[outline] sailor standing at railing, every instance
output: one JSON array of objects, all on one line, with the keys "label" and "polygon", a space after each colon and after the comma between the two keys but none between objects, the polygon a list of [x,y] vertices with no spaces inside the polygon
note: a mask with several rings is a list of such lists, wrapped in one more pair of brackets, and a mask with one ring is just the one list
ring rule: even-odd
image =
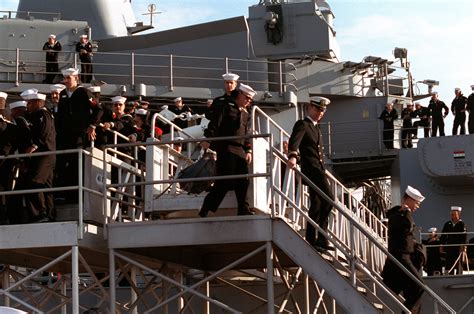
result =
[{"label": "sailor standing at railing", "polygon": [[48,36],[48,41],[44,44],[42,49],[46,52],[46,76],[42,83],[52,84],[57,74],[59,74],[58,55],[62,48],[60,42],[56,40],[56,35],[52,34]]},{"label": "sailor standing at railing", "polygon": [[[322,97],[313,97],[310,102],[307,108],[307,116],[302,120],[297,121],[294,126],[288,144],[288,167],[293,170],[298,162],[301,164],[301,171],[324,193],[333,200],[333,195],[327,178],[325,174],[325,168],[323,152],[323,141],[319,123],[323,117],[330,103],[329,99]],[[315,222],[325,231],[328,229],[328,221],[332,206],[314,190],[309,188],[310,206],[308,216]],[[315,227],[307,222],[306,233],[306,241],[320,252],[325,252],[334,248],[329,245],[328,239],[323,234],[319,233],[317,239]]]},{"label": "sailor standing at railing", "polygon": [[444,243],[443,249],[446,253],[446,267],[450,274],[463,274],[463,255],[466,251],[467,235],[467,228],[464,222],[461,218],[462,207],[458,206],[452,206],[450,213],[451,219],[444,224],[440,240],[443,245]]},{"label": "sailor standing at railing", "polygon": [[76,45],[76,50],[79,54],[79,56],[81,63],[81,83],[90,83],[92,76],[93,69],[92,62],[92,53],[93,47],[89,40],[87,35],[84,34],[80,36],[80,41]]},{"label": "sailor standing at railing", "polygon": [[[401,205],[394,207],[387,211],[388,223],[388,251],[394,257],[413,275],[423,282],[420,272],[421,265],[414,265],[415,247],[416,243],[414,234],[415,230],[415,224],[413,218],[413,213],[419,208],[421,203],[425,198],[418,190],[410,186],[408,186],[402,199]],[[401,269],[387,257],[382,273],[383,282],[396,294],[402,292],[405,299],[404,305],[413,313],[420,313],[421,309],[421,297],[423,293],[423,289],[419,285],[406,275],[404,271]]]},{"label": "sailor standing at railing", "polygon": [[[57,147],[58,150],[72,149],[89,147],[92,140],[95,140],[96,136],[95,127],[99,120],[101,108],[92,101],[93,97],[88,90],[79,84],[78,70],[73,68],[69,68],[62,71],[66,88],[60,93],[60,99],[58,105],[58,110],[56,115]],[[77,185],[78,179],[78,154],[58,155],[57,174],[57,186],[66,186]],[[65,197],[67,202],[76,202],[78,195],[77,191],[67,191]]]},{"label": "sailor standing at railing", "polygon": [[[33,153],[32,157],[27,161],[27,176],[26,174],[27,189],[37,189],[52,188],[54,171],[56,160],[55,154],[34,157],[34,152],[52,152],[56,150],[56,134],[53,115],[44,107],[46,95],[38,93],[30,96],[27,103],[28,119],[30,123],[31,137],[31,145],[26,149],[26,153]],[[41,222],[54,221],[56,217],[54,205],[54,198],[52,192],[38,192],[26,194],[26,207],[30,222]]]},{"label": "sailor standing at railing", "polygon": [[[221,137],[238,136],[242,137],[251,134],[250,127],[250,114],[246,108],[252,101],[256,93],[250,86],[244,84],[240,84],[236,98],[227,102],[216,108],[212,118],[209,123],[207,128],[204,132],[205,137]],[[248,174],[248,165],[252,160],[252,153],[250,140],[246,138],[233,139],[235,140],[217,141],[213,146],[217,151],[216,172],[216,176],[231,175],[244,175]],[[217,180],[204,200],[203,204],[199,213],[200,217],[206,217],[210,211],[215,212],[229,190],[234,190],[237,201],[238,208],[237,215],[253,215],[254,213],[249,207],[247,199],[247,191],[249,186],[249,182],[248,178],[238,178],[240,179]],[[201,146],[205,149],[209,148],[210,144],[202,141]]]},{"label": "sailor standing at railing", "polygon": [[474,85],[469,86],[471,87],[472,92],[468,97],[467,101],[467,105],[466,110],[467,110],[469,114],[468,127],[469,134],[474,134]]}]

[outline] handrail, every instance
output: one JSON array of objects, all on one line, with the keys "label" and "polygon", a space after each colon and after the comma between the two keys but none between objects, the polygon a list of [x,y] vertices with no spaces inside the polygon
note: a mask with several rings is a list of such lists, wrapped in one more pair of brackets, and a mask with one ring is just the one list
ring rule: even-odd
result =
[{"label": "handrail", "polygon": [[[304,180],[304,184],[315,190],[317,193],[333,206],[337,211],[339,213],[345,217],[353,227],[357,228],[358,232],[362,233],[365,237],[371,241],[371,244],[381,251],[411,279],[417,284],[446,310],[451,313],[456,313],[452,308],[431,289],[423,283],[415,276],[408,271],[398,260],[389,253],[387,248],[376,238],[368,230],[339,204],[322,192],[318,186],[317,186],[298,169],[294,169],[295,173]],[[335,239],[322,229],[311,219],[307,215],[303,215],[319,232],[323,233],[330,242],[344,254],[347,258],[353,262],[364,262],[356,256],[351,256],[350,252],[346,253],[344,249],[339,244]],[[286,156],[279,156],[285,158],[282,160],[287,161]],[[398,300],[391,294],[391,295],[396,302]],[[366,265],[365,269],[372,271]],[[378,281],[374,276],[372,279],[378,282]],[[295,209],[301,211],[301,209],[295,207]],[[272,152],[276,152],[275,148]],[[288,198],[287,201],[292,202]],[[287,198],[285,194],[282,195]]]}]

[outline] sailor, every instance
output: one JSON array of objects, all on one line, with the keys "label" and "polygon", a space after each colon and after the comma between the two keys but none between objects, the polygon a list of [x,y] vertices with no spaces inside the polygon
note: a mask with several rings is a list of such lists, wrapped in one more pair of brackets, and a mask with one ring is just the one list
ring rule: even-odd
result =
[{"label": "sailor", "polygon": [[470,134],[474,134],[474,85],[471,85],[471,88],[472,92],[469,96],[467,100],[467,105],[466,109],[469,113],[468,129],[469,133]]},{"label": "sailor", "polygon": [[61,84],[55,84],[50,86],[50,99],[46,104],[47,109],[54,115],[57,113],[58,109],[58,105],[61,91],[65,89],[66,87],[65,85]]},{"label": "sailor", "polygon": [[[416,245],[415,236],[415,224],[413,218],[413,214],[419,207],[421,203],[425,198],[418,190],[410,186],[408,186],[402,199],[401,205],[394,207],[387,211],[388,223],[388,251],[394,257],[413,275],[423,282],[419,269],[414,265],[413,260]],[[383,282],[396,294],[402,292],[405,300],[404,305],[413,313],[420,313],[421,309],[421,297],[424,289],[406,275],[402,269],[401,269],[387,257],[382,273]]]},{"label": "sailor", "polygon": [[445,103],[439,99],[438,92],[434,91],[433,90],[432,94],[428,107],[432,121],[432,132],[431,136],[436,138],[439,129],[440,136],[445,136],[444,125],[444,118],[449,114],[449,109]]},{"label": "sailor", "polygon": [[223,74],[222,77],[224,81],[224,87],[225,93],[221,96],[214,99],[210,105],[209,104],[205,115],[208,120],[211,120],[214,113],[215,107],[219,106],[235,97],[237,92],[233,92],[236,90],[238,83],[239,75],[229,72]]},{"label": "sailor", "polygon": [[0,92],[0,117],[3,117],[5,115],[6,101],[8,94],[4,92]]},{"label": "sailor", "polygon": [[[307,116],[302,120],[297,121],[294,126],[288,144],[288,161],[287,165],[289,169],[294,169],[297,163],[300,163],[303,174],[309,178],[311,182],[318,186],[324,194],[333,200],[333,194],[328,182],[325,172],[325,168],[323,152],[323,137],[322,137],[319,124],[325,113],[330,102],[329,99],[322,97],[312,97],[307,108]],[[333,205],[328,202],[314,190],[310,188],[309,190],[310,206],[308,214],[311,219],[316,223],[325,231],[328,229],[328,219]],[[320,231],[316,240],[316,231],[314,226],[308,222],[306,228],[306,241],[322,253],[334,249],[329,244],[328,240]]]},{"label": "sailor", "polygon": [[392,103],[387,103],[379,118],[383,121],[383,142],[386,148],[389,149],[393,149],[394,147],[393,141],[394,137],[394,122],[398,117],[398,112],[394,108]]},{"label": "sailor", "polygon": [[401,135],[402,139],[402,148],[412,148],[413,146],[412,142],[413,132],[414,134],[412,120],[414,113],[413,109],[413,105],[412,103],[408,103],[406,108],[403,109],[401,113],[402,121],[402,130]]},{"label": "sailor", "polygon": [[76,50],[79,54],[79,58],[81,62],[81,83],[90,83],[92,76],[93,69],[92,64],[92,44],[90,43],[87,35],[84,34],[80,36],[80,41],[76,45]]},{"label": "sailor", "polygon": [[418,138],[416,137],[418,127],[423,127],[424,132],[424,136],[425,138],[430,137],[430,128],[431,130],[430,121],[430,113],[428,108],[423,106],[418,102],[415,102],[415,106],[414,117],[418,117],[420,120],[414,122],[414,134],[415,134],[414,138]]},{"label": "sailor", "polygon": [[[34,157],[35,152],[52,152],[56,150],[56,135],[53,115],[44,107],[46,95],[39,93],[29,97],[27,104],[28,117],[30,124],[32,144],[26,149],[26,153],[33,154],[27,163],[26,185],[27,189],[39,189],[52,188],[53,178],[53,173],[57,157],[53,154]],[[41,222],[54,221],[56,216],[54,208],[54,198],[51,192],[26,193],[26,207],[30,222]]]},{"label": "sailor", "polygon": [[442,267],[440,247],[441,242],[437,233],[437,227],[432,227],[428,229],[429,236],[428,234],[428,239],[422,240],[422,242],[426,247],[427,256],[426,267],[427,276],[440,275],[442,271]]},{"label": "sailor", "polygon": [[[92,140],[96,138],[95,126],[98,120],[100,112],[90,100],[92,98],[88,90],[79,84],[78,70],[73,68],[69,68],[62,71],[66,88],[60,92],[60,98],[56,115],[57,147],[58,150],[72,149],[89,147]],[[74,154],[64,154],[58,155],[57,170],[57,186],[72,186],[77,185],[78,175],[78,157],[76,153]],[[67,202],[77,202],[77,191],[68,191],[64,193]]]},{"label": "sailor", "polygon": [[[230,100],[215,108],[215,111],[204,133],[205,137],[219,137],[238,136],[243,137],[250,134],[250,124],[249,113],[246,108],[256,94],[252,87],[241,83],[238,90],[237,96],[234,100]],[[250,140],[246,137],[233,140],[217,141],[214,146],[217,152],[216,171],[216,176],[231,175],[244,175],[248,174],[248,165],[252,160],[252,153]],[[252,215],[255,213],[250,210],[247,198],[247,192],[249,185],[248,177],[239,179],[217,180],[206,196],[199,214],[202,217],[206,217],[210,211],[215,212],[229,190],[234,190],[237,201],[237,215]],[[207,142],[200,143],[205,150],[211,145]]]},{"label": "sailor", "polygon": [[47,84],[52,84],[55,78],[59,71],[58,58],[58,52],[62,50],[62,47],[59,41],[56,40],[56,35],[52,34],[48,36],[48,41],[44,43],[42,50],[46,51],[46,76],[43,82]]},{"label": "sailor", "polygon": [[181,117],[176,117],[173,121],[173,123],[182,129],[184,129],[188,127],[188,121],[181,118],[183,116],[184,116],[188,113],[192,113],[192,111],[188,106],[183,103],[183,101],[182,97],[178,97],[174,99],[174,105],[169,107],[168,109],[175,114]]},{"label": "sailor", "polygon": [[467,99],[462,93],[461,88],[457,87],[454,92],[455,92],[455,97],[452,102],[451,109],[454,116],[454,120],[452,132],[452,135],[457,135],[458,130],[460,127],[460,134],[462,135],[466,134],[465,126],[466,116],[466,111]]},{"label": "sailor", "polygon": [[458,206],[452,206],[450,213],[451,219],[444,224],[440,240],[443,245],[443,248],[446,254],[446,264],[449,274],[463,274],[463,261],[462,254],[465,254],[466,250],[467,236],[467,229],[465,223],[460,219],[462,207]]}]

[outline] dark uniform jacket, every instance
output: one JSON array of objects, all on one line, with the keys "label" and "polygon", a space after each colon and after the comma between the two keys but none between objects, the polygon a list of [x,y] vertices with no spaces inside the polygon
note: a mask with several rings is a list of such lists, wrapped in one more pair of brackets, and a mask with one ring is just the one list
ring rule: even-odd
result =
[{"label": "dark uniform jacket", "polygon": [[[217,137],[244,136],[250,134],[250,115],[246,109],[238,107],[233,100],[215,107],[213,117],[210,121],[204,133],[206,137]],[[239,139],[211,142],[211,148],[219,152],[226,151],[236,154],[245,159],[245,153],[251,152],[251,146],[250,139],[244,138]]]},{"label": "dark uniform jacket", "polygon": [[389,252],[395,256],[399,256],[401,254],[410,254],[414,252],[414,242],[415,244],[414,232],[415,226],[411,211],[408,209],[401,209],[401,206],[395,206],[387,212],[388,220],[388,248]]},{"label": "dark uniform jacket", "polygon": [[394,122],[398,117],[398,113],[395,108],[394,110],[393,108],[391,112],[388,112],[385,108],[381,114],[379,118],[379,119],[383,120],[384,124],[384,129],[394,129]]},{"label": "dark uniform jacket", "polygon": [[451,109],[452,112],[457,116],[465,116],[466,107],[467,99],[465,96],[461,95],[459,97],[455,97],[452,102]]},{"label": "dark uniform jacket", "polygon": [[449,113],[449,109],[443,101],[438,100],[436,101],[430,100],[428,108],[430,112],[430,116],[434,119],[432,120],[438,120],[438,121],[443,119],[443,109],[444,111],[444,115],[446,115]]},{"label": "dark uniform jacket", "polygon": [[317,169],[324,173],[323,141],[319,126],[318,124],[314,125],[313,121],[307,117],[303,120],[300,120],[296,122],[293,128],[292,134],[288,144],[288,158],[295,157],[300,161],[302,172],[306,175],[311,174],[316,169]]},{"label": "dark uniform jacket", "polygon": [[407,108],[404,108],[402,111],[401,115],[403,126],[403,128],[410,128],[413,126],[412,119],[414,116],[414,111]]},{"label": "dark uniform jacket", "polygon": [[[442,234],[440,240],[442,244],[465,244],[467,241],[467,229],[465,223],[461,220],[459,220],[455,225],[451,220],[447,222],[446,222],[444,226],[443,225]],[[457,234],[444,234],[446,233],[459,233]]]},{"label": "dark uniform jacket", "polygon": [[58,61],[58,51],[60,51],[63,49],[62,48],[61,44],[57,41],[52,45],[48,42],[45,43],[42,49],[45,50],[46,50],[46,61],[51,61],[55,62]]},{"label": "dark uniform jacket", "polygon": [[229,101],[233,101],[238,93],[238,91],[234,89],[229,96],[226,92],[224,95],[223,95],[214,99],[211,105],[206,111],[205,116],[208,120],[212,120],[214,118],[215,110],[224,104],[228,103]]},{"label": "dark uniform jacket", "polygon": [[93,48],[91,43],[89,41],[85,44],[80,43],[82,42],[78,42],[76,45],[76,52],[79,52],[79,57],[81,62],[86,63],[91,63],[92,61],[92,52]]},{"label": "dark uniform jacket", "polygon": [[419,117],[420,119],[420,124],[418,125],[425,126],[429,126],[430,114],[429,108],[421,106],[420,109],[415,110],[413,113],[413,117]]},{"label": "dark uniform jacket", "polygon": [[467,105],[466,109],[467,109],[469,113],[474,113],[474,93],[473,93],[469,95],[467,99]]},{"label": "dark uniform jacket", "polygon": [[[56,150],[56,135],[53,115],[44,107],[28,115],[28,119],[30,123],[31,139],[33,145],[37,146],[36,152],[48,152]],[[52,173],[55,165],[56,158],[54,154],[50,155],[37,157],[32,157],[28,164],[28,170],[33,181],[34,182],[44,184],[48,178],[52,177]]]},{"label": "dark uniform jacket", "polygon": [[87,141],[87,136],[86,132],[88,127],[98,123],[100,116],[100,108],[92,104],[90,100],[91,96],[87,90],[81,86],[78,86],[69,98],[65,89],[60,94],[60,99],[58,105],[58,110],[56,116],[57,122],[56,120],[57,133],[59,134],[58,141],[58,149],[82,147]]}]

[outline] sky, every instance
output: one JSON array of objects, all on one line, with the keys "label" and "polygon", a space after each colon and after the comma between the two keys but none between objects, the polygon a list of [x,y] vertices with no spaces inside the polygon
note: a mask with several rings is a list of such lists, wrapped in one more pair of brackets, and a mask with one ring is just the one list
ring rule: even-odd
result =
[{"label": "sky", "polygon": [[[439,81],[441,85],[435,88],[442,100],[449,106],[454,96],[454,87],[460,87],[466,97],[471,93],[470,85],[474,85],[474,1],[470,0],[327,0],[335,16],[334,25],[337,33],[336,37],[340,47],[342,60],[360,62],[364,57],[369,55],[392,59],[392,52],[395,47],[407,48],[413,76],[416,81],[431,79]],[[154,18],[155,31],[158,31],[243,15],[248,17],[248,6],[258,4],[259,0],[131,0],[137,20],[148,24],[150,18],[141,14],[147,13],[147,5],[153,2],[161,13]],[[13,10],[17,8],[18,0],[0,0],[0,10]],[[422,105],[427,105],[429,99],[421,100]],[[426,92],[425,85],[420,85],[421,91]],[[452,133],[447,126],[447,134]]]}]

